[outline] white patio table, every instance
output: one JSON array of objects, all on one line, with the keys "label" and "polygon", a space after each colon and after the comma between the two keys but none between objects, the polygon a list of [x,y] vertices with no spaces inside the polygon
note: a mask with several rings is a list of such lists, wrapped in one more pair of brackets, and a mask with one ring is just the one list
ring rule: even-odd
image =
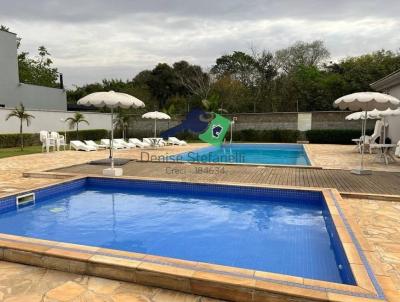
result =
[{"label": "white patio table", "polygon": [[396,144],[371,144],[371,147],[375,149],[378,149],[378,152],[375,158],[376,161],[382,162],[383,161],[387,166],[389,163],[390,162],[394,162],[396,161],[393,155],[392,149],[396,147]]}]

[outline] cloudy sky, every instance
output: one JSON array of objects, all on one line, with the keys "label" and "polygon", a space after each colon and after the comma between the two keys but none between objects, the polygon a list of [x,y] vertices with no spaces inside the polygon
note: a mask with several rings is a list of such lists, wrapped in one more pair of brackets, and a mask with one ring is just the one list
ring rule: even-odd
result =
[{"label": "cloudy sky", "polygon": [[141,70],[152,67],[159,62],[171,63],[183,59],[207,67],[211,66],[217,57],[235,50],[248,51],[252,47],[274,51],[287,46],[298,40],[311,41],[317,39],[324,40],[334,60],[348,56],[361,54],[382,48],[396,50],[400,49],[400,0],[211,0],[75,0],[31,0],[21,1],[0,0],[0,23],[5,25],[22,37],[22,50],[34,53],[38,45],[44,45],[49,49],[59,70],[64,73],[67,85],[90,83],[105,78],[131,78]]}]

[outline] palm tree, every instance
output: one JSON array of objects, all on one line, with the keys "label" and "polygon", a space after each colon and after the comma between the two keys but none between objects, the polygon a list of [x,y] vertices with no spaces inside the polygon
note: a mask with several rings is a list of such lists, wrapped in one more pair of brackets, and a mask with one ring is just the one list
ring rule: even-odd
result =
[{"label": "palm tree", "polygon": [[25,109],[24,105],[21,103],[20,105],[16,107],[13,111],[8,114],[6,118],[6,121],[12,117],[15,117],[19,119],[20,121],[20,133],[21,151],[22,151],[24,146],[23,133],[23,121],[26,121],[26,125],[29,127],[30,124],[32,119],[35,118],[34,116],[26,112]]},{"label": "palm tree", "polygon": [[126,129],[128,128],[129,124],[129,119],[130,119],[128,115],[126,115],[121,112],[119,112],[116,118],[116,124],[120,129],[121,127],[122,133],[122,138],[125,139],[126,139]]},{"label": "palm tree", "polygon": [[[173,103],[168,106],[168,107],[163,109],[162,112],[163,112],[170,116],[172,120],[173,119],[174,119],[176,114],[176,110],[174,105]],[[168,119],[167,122],[167,127],[169,130],[170,124],[170,119]]]},{"label": "palm tree", "polygon": [[79,124],[81,123],[85,123],[89,126],[89,122],[85,119],[85,117],[82,113],[76,112],[73,117],[70,117],[65,120],[67,122],[68,120],[69,126],[69,127],[71,130],[75,128],[76,126],[76,139],[79,139]]}]

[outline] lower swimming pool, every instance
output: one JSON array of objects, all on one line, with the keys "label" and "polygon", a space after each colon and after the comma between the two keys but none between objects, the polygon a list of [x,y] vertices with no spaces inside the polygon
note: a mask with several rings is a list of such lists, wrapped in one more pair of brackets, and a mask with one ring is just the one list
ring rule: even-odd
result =
[{"label": "lower swimming pool", "polygon": [[225,144],[221,146],[212,146],[176,155],[171,156],[171,159],[179,161],[200,162],[227,163],[239,163],[262,164],[295,165],[301,165],[305,166],[310,165],[309,161],[303,146],[298,144]]},{"label": "lower swimming pool", "polygon": [[36,191],[36,204],[16,209],[15,197],[0,200],[0,232],[9,234],[151,254],[169,257],[279,273],[345,284],[355,284],[353,275],[332,221],[322,193],[318,191],[287,190],[266,188],[215,185],[98,178],[87,178]]}]

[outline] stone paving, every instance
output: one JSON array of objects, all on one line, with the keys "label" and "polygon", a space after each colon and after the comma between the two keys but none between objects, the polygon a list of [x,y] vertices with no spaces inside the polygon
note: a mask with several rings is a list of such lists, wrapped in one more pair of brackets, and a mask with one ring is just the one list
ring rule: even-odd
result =
[{"label": "stone paving", "polygon": [[152,287],[89,276],[80,275],[8,262],[0,261],[0,301],[9,302],[100,302],[216,302],[221,301],[208,298]]},{"label": "stone paving", "polygon": [[[55,271],[24,265],[0,261],[0,301],[13,302],[24,301],[47,301],[51,302],[66,301],[132,301],[149,302],[168,301],[208,302],[216,300],[165,290],[110,280]],[[352,228],[360,230],[357,237],[361,244],[371,246],[371,252],[368,257],[380,284],[383,288],[389,301],[400,301],[400,202],[393,202],[374,200],[345,199],[341,205],[346,216],[349,220]],[[107,157],[107,151],[87,152],[68,151],[46,154],[35,154],[10,158],[0,159],[0,196],[13,191],[27,189],[56,182],[54,179],[28,178],[22,178],[22,172],[55,169]],[[348,170],[357,164],[358,154],[352,151],[353,146],[307,145],[313,164],[327,168],[340,168]],[[185,147],[167,147],[169,149],[150,151],[154,154],[163,154],[167,152],[171,154],[191,150],[205,145],[198,144]],[[387,167],[380,164],[367,164],[368,168],[377,170],[400,171],[399,163],[392,164]],[[140,158],[140,150],[117,151],[115,156],[130,158]],[[367,155],[367,162],[374,157]]]},{"label": "stone paving", "polygon": [[352,229],[361,231],[361,236],[356,237],[361,244],[368,244],[371,248],[371,252],[367,257],[381,286],[383,287],[385,294],[389,300],[395,302],[400,301],[400,202],[360,199],[344,199],[341,205],[345,212],[346,217],[353,222],[351,224]]},{"label": "stone paving", "polygon": [[[324,145],[320,144],[308,144],[304,145],[312,162],[313,166],[318,166],[327,169],[337,169],[350,170],[360,166],[360,161],[361,155],[355,149],[353,145],[332,145],[328,144]],[[382,162],[376,161],[376,154],[371,154],[367,153],[364,157],[364,164],[366,169],[377,171],[400,172],[400,158],[396,158],[396,161],[386,165]]]}]

